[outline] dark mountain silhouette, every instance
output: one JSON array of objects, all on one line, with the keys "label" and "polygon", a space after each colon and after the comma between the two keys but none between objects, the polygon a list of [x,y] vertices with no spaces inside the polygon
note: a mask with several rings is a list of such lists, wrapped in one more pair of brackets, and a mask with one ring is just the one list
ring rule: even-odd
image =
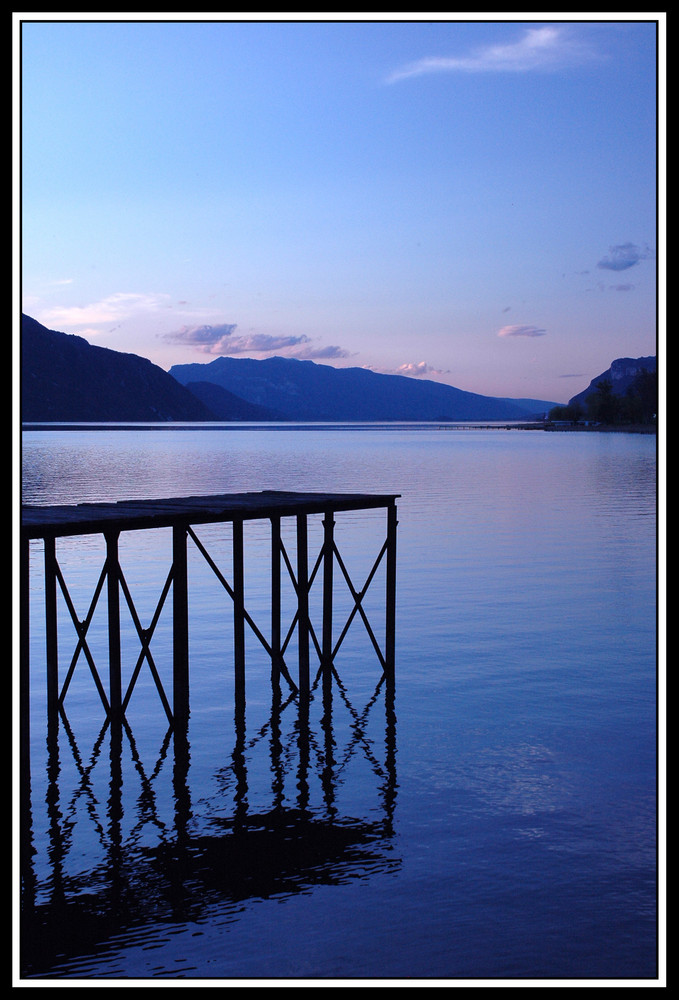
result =
[{"label": "dark mountain silhouette", "polygon": [[174,365],[169,373],[184,385],[194,382],[211,382],[253,404],[269,407],[288,415],[288,419],[304,421],[468,421],[522,420],[544,415],[555,403],[546,401],[501,399],[472,393],[428,380],[417,381],[406,376],[379,374],[363,368],[340,369],[307,361],[275,357],[262,360],[226,357],[218,357],[212,363]]},{"label": "dark mountain silhouette", "polygon": [[23,315],[21,329],[21,413],[23,421],[111,422],[128,421],[187,421],[215,419],[208,407],[165,371],[145,358],[91,345],[81,337],[49,330],[30,317]]},{"label": "dark mountain silhouette", "polygon": [[603,382],[609,382],[613,393],[622,397],[630,389],[641,372],[657,373],[657,358],[653,356],[634,359],[630,358],[622,358],[614,360],[609,369],[592,379],[588,387],[570,399],[568,405],[585,404],[586,398],[596,391],[598,385]]}]

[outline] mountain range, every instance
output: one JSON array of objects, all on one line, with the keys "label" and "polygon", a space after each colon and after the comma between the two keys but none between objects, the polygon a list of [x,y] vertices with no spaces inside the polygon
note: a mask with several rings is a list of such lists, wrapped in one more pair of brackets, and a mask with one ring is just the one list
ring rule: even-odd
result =
[{"label": "mountain range", "polygon": [[[543,417],[556,403],[551,401],[483,396],[429,380],[377,373],[363,368],[338,369],[308,361],[275,357],[262,360],[218,356],[213,362],[176,365],[167,372],[143,357],[91,345],[84,338],[47,329],[34,319],[23,314],[21,329],[21,414],[23,422],[57,422],[362,421],[520,421]],[[634,366],[650,368],[655,359],[620,359],[592,382],[585,395],[603,378],[611,378],[616,393],[633,374]]]},{"label": "mountain range", "polygon": [[537,415],[542,416],[554,403],[541,400],[517,400],[479,395],[429,380],[418,380],[406,376],[382,374],[358,367],[340,369],[307,361],[277,357],[258,360],[222,356],[205,365],[200,363],[176,365],[170,369],[170,374],[189,389],[198,381],[213,383],[254,405],[273,407],[287,419],[299,421],[462,421],[526,420]]}]

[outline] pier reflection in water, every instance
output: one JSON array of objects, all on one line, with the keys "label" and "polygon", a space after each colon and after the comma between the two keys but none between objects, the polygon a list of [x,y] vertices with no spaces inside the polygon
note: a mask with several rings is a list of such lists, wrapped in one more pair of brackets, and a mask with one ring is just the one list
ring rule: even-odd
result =
[{"label": "pier reflection in water", "polygon": [[[49,722],[44,773],[25,777],[23,791],[21,926],[21,963],[23,976],[79,976],[88,970],[88,956],[100,956],[125,940],[152,946],[158,926],[184,926],[218,910],[221,920],[239,920],[250,901],[285,897],[394,870],[400,866],[392,842],[396,792],[396,722],[393,685],[382,677],[364,706],[355,706],[335,669],[319,673],[309,698],[286,697],[272,684],[270,714],[250,733],[244,705],[234,707],[232,747],[222,735],[223,754],[213,746],[211,760],[220,755],[208,792],[204,779],[192,781],[191,727],[166,730],[150,759],[146,735],[141,750],[129,721],[106,721],[94,741],[76,735],[63,708]],[[347,814],[338,794],[352,763],[360,758],[360,767],[373,778],[361,815]]]}]

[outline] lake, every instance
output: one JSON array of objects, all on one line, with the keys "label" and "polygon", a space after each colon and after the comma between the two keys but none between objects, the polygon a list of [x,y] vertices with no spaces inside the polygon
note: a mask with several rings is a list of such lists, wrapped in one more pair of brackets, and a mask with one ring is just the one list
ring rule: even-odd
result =
[{"label": "lake", "polygon": [[[185,735],[172,733],[147,663],[143,663],[122,730],[108,725],[84,654],[77,660],[58,726],[47,726],[41,544],[31,546],[31,761],[23,831],[21,975],[38,980],[349,980],[653,980],[657,975],[657,788],[656,437],[622,433],[566,433],[448,426],[223,425],[215,427],[37,430],[23,432],[23,501],[44,504],[273,490],[398,494],[396,682],[386,691],[371,640],[357,615],[337,656],[331,692],[315,686],[305,707],[283,683],[280,698],[272,688],[266,651],[248,637],[245,711],[234,705],[230,598],[198,552],[190,554],[190,721]],[[121,537],[121,566],[147,629],[169,568],[168,537],[163,528]],[[384,539],[383,511],[337,515],[337,544],[353,580],[363,583]],[[81,620],[85,618],[103,562],[101,540],[89,537],[58,542],[59,562]],[[268,621],[268,524],[246,525],[247,608],[256,621]],[[150,646],[163,684],[171,667],[171,610],[162,612]],[[223,526],[207,526],[199,534],[220,565],[229,565],[229,540]],[[60,670],[64,676],[78,641],[64,606],[60,606]],[[96,612],[88,635],[94,660],[105,664],[105,625]],[[130,625],[122,638],[126,671],[134,669],[140,642]],[[380,626],[382,590],[366,594],[366,613]],[[338,621],[353,604],[338,582]],[[310,547],[320,528],[310,523]]]}]

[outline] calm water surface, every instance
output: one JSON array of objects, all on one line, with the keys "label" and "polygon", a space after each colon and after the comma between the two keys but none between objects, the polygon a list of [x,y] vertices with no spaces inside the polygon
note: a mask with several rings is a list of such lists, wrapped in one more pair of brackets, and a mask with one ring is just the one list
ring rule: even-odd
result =
[{"label": "calm water surface", "polygon": [[[32,684],[30,807],[25,819],[23,976],[41,979],[392,979],[653,979],[656,971],[656,446],[655,436],[398,427],[292,429],[234,426],[224,429],[30,431],[23,434],[24,503],[52,503],[267,490],[399,493],[396,693],[386,692],[369,636],[357,615],[338,654],[332,690],[316,686],[306,711],[283,683],[280,701],[272,690],[266,653],[253,636],[248,640],[245,712],[234,708],[230,598],[197,549],[190,557],[191,716],[186,737],[171,733],[147,662],[143,662],[122,732],[108,727],[85,655],[78,657],[58,727],[46,727],[41,546],[31,548]],[[167,533],[131,532],[121,538],[121,564],[144,628],[149,628],[171,560]],[[384,539],[384,513],[337,514],[337,543],[356,588],[362,587]],[[104,558],[99,538],[61,540],[57,555],[80,621],[86,617]],[[246,525],[246,606],[257,624],[268,622],[268,524]],[[171,611],[161,612],[150,646],[161,683],[171,690]],[[94,661],[106,676],[105,611],[97,606],[87,638]],[[60,672],[64,678],[78,642],[64,602],[60,604]],[[210,525],[198,533],[220,566],[229,567],[229,531]],[[363,601],[379,640],[383,614],[382,565]],[[123,655],[128,678],[139,657],[140,643],[131,621],[123,621]],[[340,629],[354,603],[338,579],[335,628]],[[321,529],[310,518],[311,549]]]}]

